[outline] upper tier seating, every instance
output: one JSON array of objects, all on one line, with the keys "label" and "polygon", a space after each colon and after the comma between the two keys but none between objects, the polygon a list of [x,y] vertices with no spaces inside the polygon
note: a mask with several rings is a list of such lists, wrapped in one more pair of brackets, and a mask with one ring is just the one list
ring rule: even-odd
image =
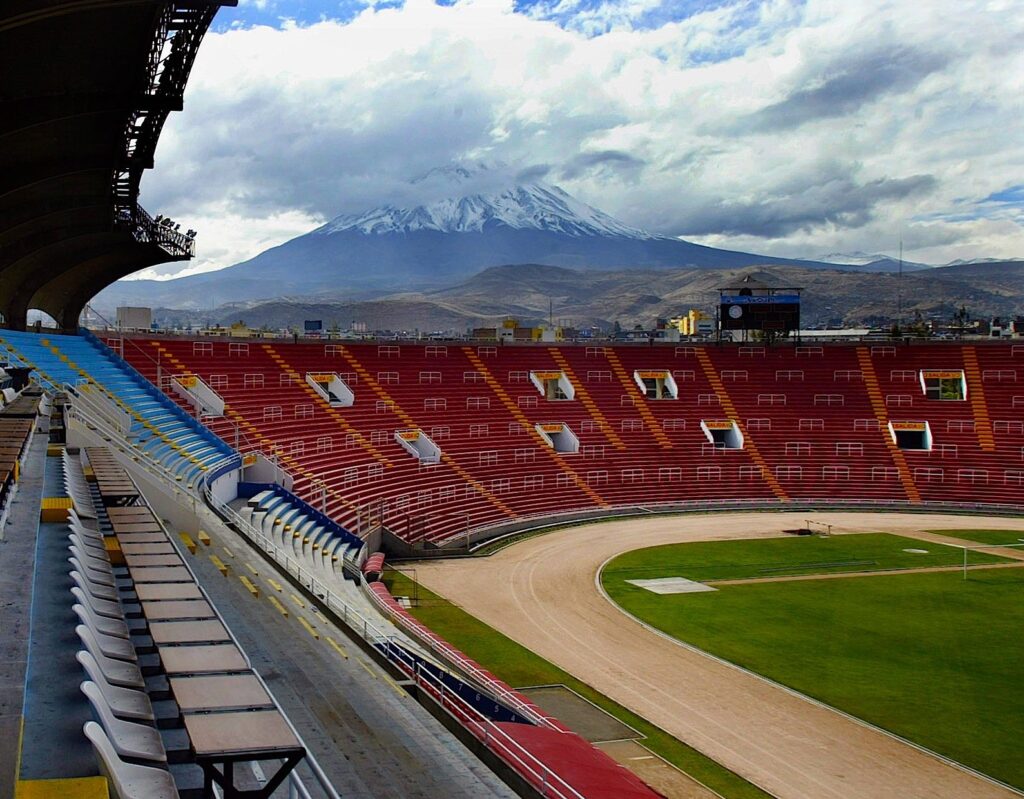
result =
[{"label": "upper tier seating", "polygon": [[[173,374],[197,374],[226,401],[225,416],[204,421],[225,440],[271,452],[296,477],[294,492],[354,531],[361,519],[379,518],[404,539],[442,541],[479,528],[572,510],[746,500],[762,503],[832,500],[908,503],[951,501],[1019,504],[1024,438],[1017,420],[1024,405],[1024,386],[1011,379],[1018,371],[1024,384],[1024,347],[990,344],[865,345],[608,347],[298,343],[134,339],[125,345],[125,356],[150,380]],[[971,387],[967,402],[926,400],[916,372],[923,368],[965,369]],[[936,445],[927,452],[899,451],[887,429],[889,420],[929,420]],[[352,407],[332,407],[305,381],[308,373],[338,373],[356,395]],[[395,441],[395,432],[419,428],[442,449],[440,464],[422,464]],[[648,399],[634,381],[634,371],[670,370],[678,388],[678,399]],[[532,427],[545,422],[566,423],[579,439],[579,453],[556,453]],[[562,372],[576,389],[573,400],[546,400],[529,376],[536,371]],[[701,421],[734,420],[745,439],[741,449],[715,447],[701,427]],[[974,426],[995,432],[995,446],[985,449]],[[969,351],[975,353],[978,374],[972,377]]]},{"label": "upper tier seating", "polygon": [[119,358],[94,339],[85,336],[43,335],[4,330],[0,334],[0,344],[10,362],[34,368],[36,380],[57,390],[66,385],[83,394],[83,405],[89,400],[122,411],[128,427],[127,438],[141,455],[165,467],[182,485],[195,486],[198,480],[212,465],[233,455],[233,450],[190,417]]}]

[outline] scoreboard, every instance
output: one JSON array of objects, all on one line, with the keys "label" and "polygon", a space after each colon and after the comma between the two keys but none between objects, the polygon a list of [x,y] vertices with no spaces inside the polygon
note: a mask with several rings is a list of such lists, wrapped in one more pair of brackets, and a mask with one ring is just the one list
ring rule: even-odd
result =
[{"label": "scoreboard", "polygon": [[800,325],[800,295],[784,293],[757,295],[723,294],[720,299],[720,322],[722,330],[740,330],[789,331],[798,330]]}]

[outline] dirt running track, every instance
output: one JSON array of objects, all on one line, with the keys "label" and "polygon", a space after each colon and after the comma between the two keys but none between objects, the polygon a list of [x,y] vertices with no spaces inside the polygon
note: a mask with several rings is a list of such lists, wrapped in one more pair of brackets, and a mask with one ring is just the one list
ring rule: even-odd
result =
[{"label": "dirt running track", "polygon": [[990,799],[1019,796],[844,716],[652,632],[623,614],[600,594],[595,585],[596,572],[609,557],[637,548],[673,542],[778,536],[785,528],[802,527],[804,518],[836,524],[838,532],[887,530],[911,535],[918,530],[958,528],[1024,530],[1021,520],[897,514],[816,513],[772,514],[767,513],[655,518],[587,525],[529,539],[486,559],[420,562],[415,569],[422,583],[527,647],[781,799]]}]

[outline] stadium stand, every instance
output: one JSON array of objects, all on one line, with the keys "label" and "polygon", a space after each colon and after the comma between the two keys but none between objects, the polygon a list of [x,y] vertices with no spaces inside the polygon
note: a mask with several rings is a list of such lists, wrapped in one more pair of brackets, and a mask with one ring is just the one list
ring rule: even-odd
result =
[{"label": "stadium stand", "polygon": [[[798,501],[905,504],[949,502],[1019,504],[1022,435],[1017,417],[1024,404],[1024,391],[1014,392],[1016,371],[1004,365],[1023,360],[1020,347],[981,345],[722,347],[507,347],[447,345],[286,343],[127,339],[125,356],[151,380],[157,380],[157,353],[163,375],[195,374],[215,388],[225,401],[225,417],[204,420],[226,440],[246,443],[274,456],[296,477],[294,491],[354,531],[377,518],[405,542],[443,542],[557,513],[647,507],[713,506],[736,500],[769,505]],[[968,392],[964,402],[927,399],[921,381],[922,369],[964,370]],[[355,396],[351,407],[333,407],[305,379],[316,374],[338,374]],[[900,449],[888,422],[929,421],[933,441],[929,449]],[[439,464],[426,464],[408,454],[395,433],[420,430],[442,450]],[[530,377],[538,373],[564,374],[576,391],[573,400],[546,399]],[[580,443],[576,454],[556,452],[535,427],[549,423],[567,424]],[[639,374],[671,373],[678,397],[651,400],[635,378]],[[735,449],[713,441],[707,424],[734,425],[744,443]]]},{"label": "stadium stand", "polygon": [[[109,339],[3,332],[0,339],[11,368],[30,368],[43,388],[66,391],[70,433],[85,428],[110,447],[85,450],[86,469],[64,450],[63,497],[54,496],[54,513],[70,510],[72,616],[84,649],[78,659],[90,679],[78,705],[101,722],[88,736],[112,781],[126,756],[152,770],[162,766],[141,692],[152,686],[136,664],[153,655],[174,680],[176,647],[238,647],[215,610],[163,532],[138,529],[141,496],[122,464],[131,462],[202,500],[420,691],[450,714],[467,734],[526,784],[563,796],[651,796],[649,789],[524,697],[415,620],[380,582],[385,560],[366,540],[398,549],[455,545],[548,520],[658,510],[815,504],[1019,508],[1018,470],[1024,439],[1015,409],[1024,402],[1014,386],[1024,350],[996,345],[717,347],[500,347],[459,344],[296,343],[133,337]],[[150,575],[189,606],[189,630],[154,607]],[[48,395],[32,389],[8,400],[6,411],[45,415]],[[278,482],[243,477],[254,456],[284,468]],[[241,475],[227,499],[209,491],[226,466]],[[180,756],[163,747],[169,764]]]}]

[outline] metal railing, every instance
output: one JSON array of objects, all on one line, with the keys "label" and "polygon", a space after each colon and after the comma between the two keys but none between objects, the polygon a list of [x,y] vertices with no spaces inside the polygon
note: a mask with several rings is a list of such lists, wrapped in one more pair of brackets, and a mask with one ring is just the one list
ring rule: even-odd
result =
[{"label": "metal railing", "polygon": [[126,228],[137,242],[155,244],[172,256],[178,258],[193,258],[195,254],[195,242],[194,238],[155,221],[151,215],[140,205],[136,202],[133,207],[118,209],[115,215],[115,225]]},{"label": "metal railing", "polygon": [[[820,509],[865,510],[891,509],[897,511],[922,512],[940,511],[963,512],[991,512],[1001,515],[1024,515],[1024,504],[933,501],[915,503],[908,500],[884,499],[845,499],[814,497],[791,497],[788,501],[757,499],[707,499],[636,503],[613,505],[603,508],[580,508],[560,514],[547,512],[521,515],[514,521],[479,526],[468,530],[479,546],[492,544],[506,537],[519,535],[530,530],[596,522],[616,516],[637,516],[655,513],[691,513],[741,511],[745,512],[766,511],[795,511],[809,505]],[[465,545],[467,532],[463,530],[432,542],[438,549],[453,544]]]},{"label": "metal railing", "polygon": [[[393,632],[383,632],[375,621],[368,618],[339,596],[319,577],[281,549],[228,505],[218,500],[206,489],[205,496],[207,504],[316,597],[348,627],[384,656],[419,688],[427,692],[466,729],[498,756],[541,791],[541,795],[555,799],[586,799],[547,765],[527,750],[493,721],[478,711],[444,685],[443,681],[419,668],[419,663],[404,650],[403,645],[406,639]],[[458,650],[434,643],[420,642],[460,670],[467,673],[478,683],[491,686],[492,693],[535,722],[558,732],[563,732],[503,688]],[[371,601],[379,604],[381,600],[371,593]]]}]

